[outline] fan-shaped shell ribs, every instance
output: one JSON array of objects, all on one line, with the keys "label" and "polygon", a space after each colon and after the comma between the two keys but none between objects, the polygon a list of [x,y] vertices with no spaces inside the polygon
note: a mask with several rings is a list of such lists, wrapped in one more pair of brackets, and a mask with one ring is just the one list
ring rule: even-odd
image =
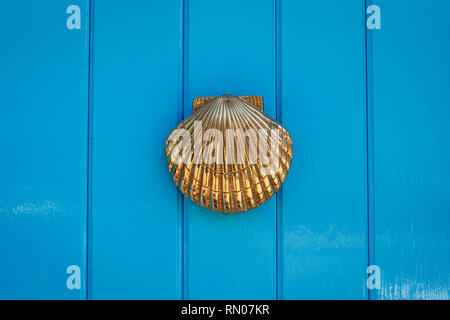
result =
[{"label": "fan-shaped shell ribs", "polygon": [[291,164],[293,149],[292,140],[287,130],[279,123],[263,113],[263,101],[261,96],[241,96],[224,95],[217,97],[202,97],[194,99],[192,114],[173,129],[166,141],[166,155],[169,171],[175,183],[184,195],[202,207],[221,213],[237,213],[252,209],[264,203],[278,191],[286,177]]}]

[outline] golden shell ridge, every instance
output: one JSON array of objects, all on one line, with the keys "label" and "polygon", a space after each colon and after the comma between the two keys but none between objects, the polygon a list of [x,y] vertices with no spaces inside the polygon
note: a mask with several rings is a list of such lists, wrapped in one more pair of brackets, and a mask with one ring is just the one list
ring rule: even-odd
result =
[{"label": "golden shell ridge", "polygon": [[[250,96],[236,96],[224,95],[219,97],[204,97],[194,99],[193,113],[173,129],[166,141],[166,157],[169,171],[175,183],[184,195],[202,207],[225,214],[243,212],[254,208],[264,203],[278,191],[285,179],[290,168],[293,152],[292,140],[288,132],[281,124],[262,113],[262,97]],[[226,129],[240,129],[245,133],[249,128],[256,130],[262,129],[266,130],[277,129],[279,134],[275,137],[268,136],[272,143],[276,138],[278,143],[278,166],[269,175],[262,169],[268,165],[262,165],[259,158],[254,164],[249,161],[251,151],[246,143],[245,156],[240,163],[228,163],[226,156],[227,141],[226,137]],[[207,129],[219,129],[224,139],[222,146],[223,163],[207,163],[203,161],[208,142],[212,143],[208,136]],[[188,130],[192,140],[174,139],[174,133],[178,129]],[[194,161],[196,152],[194,143],[195,139],[200,139],[202,148],[198,156],[201,161]],[[182,159],[181,151],[184,147],[191,148],[193,152],[188,159]],[[196,121],[202,121],[201,130],[195,130]],[[246,141],[255,141],[255,136],[248,136]],[[270,144],[266,141],[266,150],[270,150]],[[204,136],[208,137],[205,142]]]}]

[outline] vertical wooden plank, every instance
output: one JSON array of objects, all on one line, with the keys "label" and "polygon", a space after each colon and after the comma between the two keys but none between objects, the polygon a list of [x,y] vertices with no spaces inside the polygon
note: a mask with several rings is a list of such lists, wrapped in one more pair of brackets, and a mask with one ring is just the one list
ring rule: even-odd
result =
[{"label": "vertical wooden plank", "polygon": [[[186,117],[191,114],[193,97],[221,95],[225,93],[237,95],[263,95],[265,112],[275,118],[274,37],[274,22],[273,1],[240,0],[214,1],[189,0],[186,7],[185,70],[185,100],[184,109]],[[276,202],[274,196],[267,203],[247,213],[226,216],[206,210],[185,199],[185,297],[189,299],[245,299],[274,298],[276,293],[275,272],[275,244]]]},{"label": "vertical wooden plank", "polygon": [[430,2],[425,0],[403,1],[376,1],[382,10],[381,30],[373,30],[373,81],[374,193],[375,250],[373,262],[381,267],[381,290],[373,290],[375,299],[449,299],[450,269],[450,215],[450,143],[449,139],[450,97],[450,2],[442,0]]},{"label": "vertical wooden plank", "polygon": [[[2,42],[0,53],[0,214],[0,299],[79,299],[85,297],[86,253],[86,192],[88,81],[88,54],[89,10],[88,1],[1,1],[0,6],[0,35]],[[70,5],[76,5],[80,9],[81,29],[67,29],[66,20],[70,15],[65,12]],[[80,287],[69,290],[65,283],[69,275],[65,271],[72,265],[79,270]]]},{"label": "vertical wooden plank", "polygon": [[365,286],[367,259],[366,150],[365,119],[365,88],[364,1],[315,1],[302,2],[290,0],[282,0],[280,12],[281,96],[282,115],[283,123],[291,134],[294,144],[294,156],[289,175],[283,187],[283,198],[281,203],[280,299],[366,299]]},{"label": "vertical wooden plank", "polygon": [[176,187],[171,180],[165,160],[165,140],[172,129],[177,123],[180,88],[180,65],[179,26],[180,10],[178,1],[119,1],[115,2],[95,2],[94,15],[92,132],[92,201],[90,245],[90,297],[97,299],[144,299],[178,299],[181,294],[180,228],[180,213]]}]

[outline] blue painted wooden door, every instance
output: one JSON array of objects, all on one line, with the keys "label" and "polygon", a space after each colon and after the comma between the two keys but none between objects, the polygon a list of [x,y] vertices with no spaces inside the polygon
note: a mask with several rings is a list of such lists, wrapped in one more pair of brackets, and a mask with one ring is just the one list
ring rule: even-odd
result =
[{"label": "blue painted wooden door", "polygon": [[[0,54],[0,272],[0,299],[85,299],[86,291],[80,289],[86,287],[87,201],[87,146],[88,128],[89,2],[79,0],[77,4],[82,14],[80,23],[81,29],[68,29],[66,23],[67,11],[72,1],[1,1],[0,6],[0,34],[2,40]],[[79,277],[79,289],[68,290],[66,281],[71,275]]]},{"label": "blue painted wooden door", "polygon": [[[450,3],[446,1],[405,0],[305,1],[283,0],[57,1],[46,0],[38,3],[23,1],[0,2],[0,152],[0,298],[124,299],[448,299],[450,274],[450,172],[449,168],[450,72]],[[225,94],[264,96],[264,112],[282,122],[294,140],[294,157],[288,177],[279,193],[262,206],[243,214],[225,216],[208,211],[183,198],[172,181],[166,167],[164,143],[173,126],[191,114],[193,97]]]}]

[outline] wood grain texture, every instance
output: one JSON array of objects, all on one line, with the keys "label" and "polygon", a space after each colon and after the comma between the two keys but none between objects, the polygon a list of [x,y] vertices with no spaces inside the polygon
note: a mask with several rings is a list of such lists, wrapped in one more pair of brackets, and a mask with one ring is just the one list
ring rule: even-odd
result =
[{"label": "wood grain texture", "polygon": [[[1,1],[0,6],[0,34],[2,41],[0,52],[0,254],[0,299],[79,299],[85,297],[86,261],[86,199],[88,80],[88,61],[89,7],[86,1],[76,1],[82,12],[81,30],[68,30],[66,26],[66,8],[72,3],[48,1],[33,2],[25,1]],[[81,289],[68,290],[66,286],[66,270],[69,265],[78,265],[81,271]]]},{"label": "wood grain texture", "polygon": [[[190,0],[185,9],[185,92],[184,111],[186,117],[191,113],[193,98],[200,96],[215,96],[223,94],[244,95],[262,95],[264,99],[264,111],[271,117],[275,117],[274,45],[273,22],[273,1],[240,0],[207,2],[198,0]],[[275,228],[276,224],[276,200],[272,198],[262,206],[246,213],[232,216],[225,216],[208,211],[185,199],[185,297],[191,299],[239,299],[244,298],[255,299],[262,298],[271,299],[276,296],[275,270],[276,266]]]},{"label": "wood grain texture", "polygon": [[367,259],[366,150],[365,131],[365,86],[364,1],[338,1],[303,2],[283,0],[280,7],[280,62],[282,123],[291,134],[294,144],[294,156],[289,175],[282,189],[280,236],[280,299],[363,299],[367,297],[365,287]]},{"label": "wood grain texture", "polygon": [[372,263],[379,265],[382,273],[380,290],[373,291],[375,299],[449,299],[450,269],[450,215],[450,171],[449,162],[450,152],[449,131],[450,109],[450,3],[446,1],[415,1],[376,1],[382,9],[382,29],[373,32],[373,131],[374,213],[375,249]]},{"label": "wood grain texture", "polygon": [[176,187],[172,182],[168,172],[164,154],[164,141],[178,120],[180,61],[179,30],[180,10],[178,1],[120,1],[116,2],[95,2],[94,13],[94,33],[92,128],[92,215],[90,239],[91,252],[90,259],[90,297],[94,299],[116,298],[125,299],[175,299],[181,297],[181,268],[180,209]]}]

